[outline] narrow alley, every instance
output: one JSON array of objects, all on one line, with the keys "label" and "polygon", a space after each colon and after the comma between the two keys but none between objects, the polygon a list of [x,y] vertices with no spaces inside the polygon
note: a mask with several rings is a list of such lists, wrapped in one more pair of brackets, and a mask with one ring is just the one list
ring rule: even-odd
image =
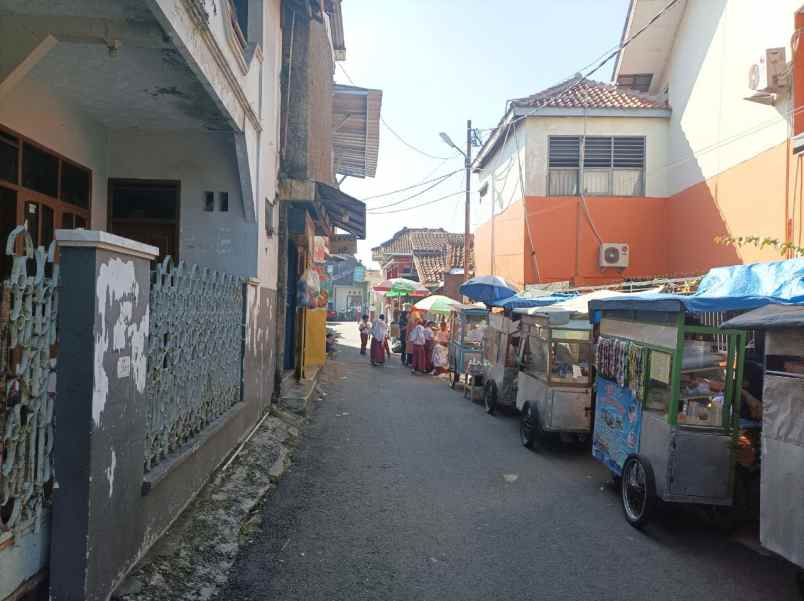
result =
[{"label": "narrow alley", "polygon": [[586,449],[557,448],[537,453],[525,450],[519,443],[517,420],[504,414],[492,418],[440,379],[410,375],[395,354],[385,368],[373,368],[358,354],[357,329],[353,322],[336,326],[342,335],[336,359],[328,363],[324,398],[315,405],[292,469],[265,502],[263,529],[238,558],[229,586],[218,599],[349,600],[590,599],[614,601],[696,599],[747,601],[798,599],[793,567],[706,526],[687,509],[666,510],[641,533],[623,520],[619,498],[607,484],[608,472]]}]

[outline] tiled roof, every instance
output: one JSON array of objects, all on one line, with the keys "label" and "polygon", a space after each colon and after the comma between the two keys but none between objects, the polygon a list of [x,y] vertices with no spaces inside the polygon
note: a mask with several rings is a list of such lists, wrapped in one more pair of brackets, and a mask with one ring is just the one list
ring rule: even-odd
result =
[{"label": "tiled roof", "polygon": [[[443,272],[455,267],[463,267],[463,234],[447,232],[442,228],[435,229],[429,228],[403,228],[390,239],[371,250],[375,260],[382,262],[390,255],[398,254],[412,255],[413,264],[420,281],[427,286],[434,286],[443,281]],[[471,254],[469,259],[473,261]]]},{"label": "tiled roof", "polygon": [[512,104],[522,107],[545,108],[575,108],[608,109],[657,109],[668,108],[666,104],[648,96],[621,89],[614,85],[590,80],[584,80],[579,83],[579,78],[573,78],[525,98],[514,100]]}]

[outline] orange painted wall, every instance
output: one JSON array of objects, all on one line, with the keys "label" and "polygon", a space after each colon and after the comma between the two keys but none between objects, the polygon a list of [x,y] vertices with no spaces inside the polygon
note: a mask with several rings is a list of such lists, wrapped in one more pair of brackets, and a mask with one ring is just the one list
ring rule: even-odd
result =
[{"label": "orange painted wall", "polygon": [[[529,223],[538,262],[540,281],[571,281],[576,285],[596,285],[620,281],[624,278],[652,277],[666,272],[667,265],[664,247],[665,199],[638,197],[587,197],[586,201],[591,221],[604,242],[621,242],[630,244],[631,264],[627,269],[599,268],[599,242],[585,213],[579,197],[528,197]],[[526,264],[526,277],[529,282],[537,281],[535,266]]]},{"label": "orange painted wall", "polygon": [[499,275],[516,284],[522,286],[526,283],[524,267],[525,263],[525,238],[523,201],[517,201],[509,206],[505,211],[495,216],[494,233],[494,268],[492,272],[491,255],[491,220],[478,227],[474,233],[476,270],[477,274],[492,274]]},{"label": "orange painted wall", "polygon": [[[497,273],[519,283],[570,281],[577,285],[601,285],[628,279],[701,274],[716,266],[779,260],[783,257],[773,248],[761,249],[747,245],[739,248],[717,244],[714,239],[721,235],[767,237],[784,240],[786,222],[792,241],[800,244],[804,237],[804,165],[801,158],[789,156],[787,144],[782,143],[705,181],[690,187],[669,198],[590,197],[586,199],[592,221],[604,242],[627,243],[631,246],[631,265],[624,270],[598,268],[599,242],[583,211],[579,197],[527,197],[529,225],[538,263],[538,274],[530,258],[530,240],[526,233],[521,200],[497,218],[495,250]],[[490,226],[487,222],[477,230],[478,273],[490,273]],[[517,218],[523,223],[523,237],[514,226]]]},{"label": "orange painted wall", "polygon": [[[769,249],[761,250],[752,246],[738,248],[715,244],[714,238],[721,235],[742,236],[757,235],[785,240],[785,212],[787,144],[783,143],[725,171],[714,177],[693,186],[672,197],[668,204],[668,237],[672,242],[668,247],[668,259],[671,272],[682,273],[700,273],[717,266],[777,260],[781,258],[778,252]],[[793,180],[796,159],[791,159],[789,203],[793,201]],[[800,203],[800,196],[796,195],[796,204]]]}]

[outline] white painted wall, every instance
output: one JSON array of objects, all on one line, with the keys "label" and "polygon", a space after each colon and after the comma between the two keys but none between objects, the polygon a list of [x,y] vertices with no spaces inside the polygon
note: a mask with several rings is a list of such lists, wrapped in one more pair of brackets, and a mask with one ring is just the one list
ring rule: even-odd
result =
[{"label": "white painted wall", "polygon": [[[478,189],[488,183],[488,191],[485,197],[480,203],[472,206],[473,214],[478,217],[472,219],[477,223],[485,223],[491,219],[491,208],[489,200],[493,200],[495,204],[494,214],[500,213],[523,196],[519,177],[521,164],[524,174],[526,162],[526,136],[521,123],[516,133],[512,129],[507,137],[503,136],[504,144],[500,147],[492,158],[482,169],[478,175]],[[473,198],[478,195],[472,194]]]},{"label": "white painted wall", "polygon": [[[257,244],[257,224],[246,224],[241,198],[240,180],[235,159],[233,137],[230,133],[178,132],[150,132],[138,130],[114,130],[109,134],[109,178],[120,178],[176,180],[181,181],[180,216],[180,258],[185,261],[243,276],[255,276],[257,268],[255,248]],[[216,192],[216,206],[213,212],[203,211],[204,191]],[[229,211],[221,213],[218,209],[217,192],[229,192]]]},{"label": "white painted wall", "polygon": [[661,172],[657,167],[665,164],[668,126],[668,119],[661,117],[589,117],[585,120],[581,117],[529,117],[525,123],[525,136],[527,147],[525,166],[525,181],[528,196],[547,196],[548,154],[549,137],[557,135],[583,135],[626,136],[646,136],[646,184],[645,188],[646,196],[657,197],[666,195],[666,184]]},{"label": "white painted wall", "polygon": [[794,13],[802,4],[801,0],[746,1],[742,0],[689,0],[678,30],[675,43],[658,89],[669,87],[669,100],[673,110],[669,138],[668,160],[663,169],[669,183],[669,194],[675,194],[783,142],[788,134],[789,94],[782,97],[776,106],[767,106],[743,100],[752,93],[748,87],[748,72],[751,64],[756,62],[768,47],[786,47],[788,63],[792,58],[790,44],[794,26]]},{"label": "white painted wall", "polygon": [[[257,213],[259,242],[257,275],[261,286],[276,289],[277,285],[278,253],[278,235],[267,236],[265,225],[265,202],[274,200],[277,193],[277,179],[279,167],[280,114],[281,100],[280,78],[282,51],[281,8],[281,0],[264,0],[263,5],[263,21],[264,25],[262,74],[261,78],[262,88],[260,115],[263,129],[260,138],[260,168],[257,201]],[[272,207],[274,229],[277,230],[279,217],[278,202]]]},{"label": "white painted wall", "polygon": [[54,96],[48,89],[31,78],[25,78],[0,101],[0,124],[5,126],[66,157],[92,170],[93,186],[92,193],[91,228],[106,230],[107,198],[107,130],[87,114],[62,98]]}]

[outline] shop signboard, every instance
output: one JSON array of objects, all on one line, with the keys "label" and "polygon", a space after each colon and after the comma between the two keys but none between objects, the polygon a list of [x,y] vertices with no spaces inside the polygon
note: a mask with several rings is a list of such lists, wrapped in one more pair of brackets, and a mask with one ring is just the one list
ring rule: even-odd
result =
[{"label": "shop signboard", "polygon": [[642,408],[630,389],[618,386],[616,382],[598,376],[596,380],[596,395],[595,425],[592,454],[616,474],[621,474],[624,463],[628,456],[638,452],[642,413]]},{"label": "shop signboard", "polygon": [[330,250],[332,254],[350,255],[357,253],[357,240],[355,236],[347,235],[335,235],[330,241]]},{"label": "shop signboard", "polygon": [[354,267],[353,274],[353,282],[358,283],[363,282],[365,278],[365,269],[363,265],[358,265]]}]

